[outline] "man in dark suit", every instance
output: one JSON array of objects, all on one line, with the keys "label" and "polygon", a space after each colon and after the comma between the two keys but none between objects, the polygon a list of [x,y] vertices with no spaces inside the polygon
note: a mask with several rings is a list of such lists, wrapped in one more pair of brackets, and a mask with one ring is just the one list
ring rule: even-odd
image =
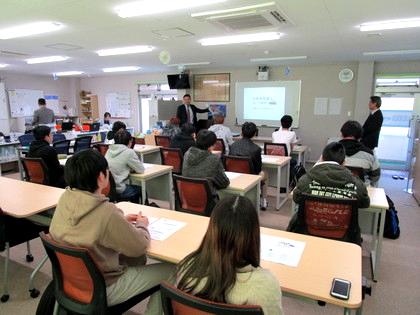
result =
[{"label": "man in dark suit", "polygon": [[370,96],[369,108],[370,112],[371,112],[369,116],[366,120],[363,126],[363,132],[362,143],[371,150],[375,149],[378,145],[379,136],[383,121],[383,116],[381,110],[379,109],[381,105],[381,98],[378,96]]},{"label": "man in dark suit", "polygon": [[183,96],[183,104],[179,106],[178,105],[176,117],[180,120],[180,126],[184,125],[185,123],[189,123],[194,125],[195,128],[197,128],[197,118],[196,114],[199,113],[204,113],[209,112],[209,109],[201,109],[196,107],[195,105],[191,104],[191,97],[188,93]]}]

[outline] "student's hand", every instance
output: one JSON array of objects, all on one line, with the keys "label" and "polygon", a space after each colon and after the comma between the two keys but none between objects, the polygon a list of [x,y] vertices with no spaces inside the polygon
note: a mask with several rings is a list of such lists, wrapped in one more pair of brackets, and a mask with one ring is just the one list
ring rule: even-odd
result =
[{"label": "student's hand", "polygon": [[134,222],[134,224],[137,220],[138,215],[136,214],[128,214],[125,216],[127,220],[128,221],[132,223]]},{"label": "student's hand", "polygon": [[137,217],[136,223],[137,221],[137,223],[141,223],[145,226],[147,227],[149,224],[149,222],[147,216],[142,216],[140,212],[138,216]]}]

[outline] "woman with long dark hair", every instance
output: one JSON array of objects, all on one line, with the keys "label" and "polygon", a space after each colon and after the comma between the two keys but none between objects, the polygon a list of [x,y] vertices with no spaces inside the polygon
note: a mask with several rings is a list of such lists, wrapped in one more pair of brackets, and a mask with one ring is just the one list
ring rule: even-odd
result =
[{"label": "woman with long dark hair", "polygon": [[207,231],[199,248],[182,260],[178,266],[177,287],[183,291],[211,301],[241,305],[260,305],[263,309],[265,315],[282,315],[281,292],[277,279],[267,270],[260,267],[260,230],[257,212],[250,200],[244,197],[232,196],[219,201],[213,210]]}]

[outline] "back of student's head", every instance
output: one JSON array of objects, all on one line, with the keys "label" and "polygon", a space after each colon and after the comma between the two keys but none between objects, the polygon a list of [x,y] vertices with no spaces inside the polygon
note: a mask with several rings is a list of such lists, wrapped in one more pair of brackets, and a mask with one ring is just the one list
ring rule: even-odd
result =
[{"label": "back of student's head", "polygon": [[336,142],[332,142],[325,147],[322,153],[322,160],[325,161],[329,161],[336,162],[341,165],[344,163],[345,157],[345,150],[344,146],[340,143]]},{"label": "back of student's head", "polygon": [[292,116],[288,115],[284,115],[281,119],[281,124],[282,128],[287,128],[287,129],[291,127],[293,122],[293,120]]},{"label": "back of student's head", "polygon": [[357,140],[361,139],[363,134],[363,129],[360,123],[356,121],[350,120],[346,122],[345,122],[341,128],[341,131],[340,129],[343,138],[352,137],[353,137]]},{"label": "back of student's head", "polygon": [[204,150],[207,150],[216,143],[217,139],[217,137],[214,132],[210,131],[206,129],[202,129],[204,130],[200,130],[197,136],[196,143],[197,148]]},{"label": "back of student's head", "polygon": [[257,126],[252,122],[245,122],[242,126],[242,136],[249,139],[255,136],[258,130]]},{"label": "back of student's head", "polygon": [[195,128],[192,124],[188,123],[186,123],[181,126],[181,132],[186,135],[193,135],[195,132]]},{"label": "back of student's head", "polygon": [[42,125],[35,127],[33,130],[33,135],[36,140],[44,140],[46,136],[50,135],[51,131],[51,128],[47,126]]},{"label": "back of student's head", "polygon": [[376,104],[376,107],[379,108],[381,107],[381,97],[377,96],[371,96],[370,99],[371,102]]},{"label": "back of student's head", "polygon": [[43,98],[39,98],[38,101],[38,105],[46,105],[46,100]]},{"label": "back of student's head", "polygon": [[70,188],[86,191],[93,193],[98,189],[97,179],[102,172],[106,177],[108,165],[107,161],[97,150],[89,149],[78,152],[73,155],[67,160],[64,172],[64,177],[67,184]]},{"label": "back of student's head", "polygon": [[104,118],[111,118],[111,114],[109,112],[105,112],[104,114]]},{"label": "back of student's head", "polygon": [[127,130],[123,129],[118,131],[117,131],[114,136],[114,143],[117,144],[122,144],[127,146],[130,142],[132,140],[132,136],[131,135]]},{"label": "back of student's head", "polygon": [[214,124],[223,124],[224,122],[224,118],[223,114],[219,112],[216,112],[213,114],[213,118]]},{"label": "back of student's head", "polygon": [[179,126],[180,122],[179,118],[177,117],[172,117],[169,122],[169,125],[175,126]]},{"label": "back of student's head", "polygon": [[112,127],[112,129],[107,135],[107,139],[110,140],[114,139],[114,134],[120,130],[125,130],[126,128],[126,124],[120,121],[116,121],[116,123],[115,121]]},{"label": "back of student's head", "polygon": [[[250,200],[245,197],[239,196],[230,196],[218,202],[212,212],[207,231],[198,249],[183,260],[178,267],[181,278],[178,285],[179,288],[187,292],[198,291],[193,294],[212,301],[225,302],[226,295],[236,282],[236,277],[237,269],[249,265],[256,267],[260,265],[260,236],[259,219],[255,208]],[[201,279],[206,278],[206,286],[197,289],[198,284],[189,282],[192,279]]]}]

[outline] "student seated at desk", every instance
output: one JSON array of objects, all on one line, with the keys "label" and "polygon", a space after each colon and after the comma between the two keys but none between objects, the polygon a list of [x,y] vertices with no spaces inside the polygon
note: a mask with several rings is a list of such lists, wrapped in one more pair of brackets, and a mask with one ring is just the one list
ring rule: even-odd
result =
[{"label": "student seated at desk", "polygon": [[[323,151],[321,161],[315,164],[313,168],[300,178],[293,193],[293,199],[296,204],[300,204],[303,198],[302,194],[305,193],[321,197],[324,196],[338,198],[351,198],[358,199],[358,208],[367,208],[370,204],[369,196],[365,185],[359,178],[353,176],[349,170],[343,166],[345,159],[345,152],[343,144],[332,142],[325,147]],[[288,230],[293,232],[302,233],[306,233],[304,220],[304,216],[298,213],[291,219]],[[360,229],[358,225],[349,234],[349,241],[360,244]]]},{"label": "student seated at desk", "polygon": [[284,115],[281,119],[281,128],[278,130],[272,133],[272,142],[275,143],[282,143],[286,144],[288,153],[289,157],[290,156],[293,148],[293,145],[298,142],[297,141],[296,133],[295,132],[290,130],[291,127],[293,122],[293,118],[289,115]]},{"label": "student seated at desk", "polygon": [[208,130],[213,131],[219,139],[223,139],[223,140],[225,147],[225,154],[228,155],[229,153],[229,147],[234,143],[231,131],[229,128],[223,125],[224,121],[224,117],[222,113],[218,112],[214,112],[213,117],[214,125],[210,126]]},{"label": "student seated at desk", "polygon": [[260,267],[260,231],[258,215],[252,203],[247,198],[239,196],[231,196],[219,201],[212,213],[207,231],[198,249],[183,259],[179,264],[177,270],[177,287],[185,292],[210,301],[242,305],[259,305],[263,310],[264,314],[273,315],[283,314],[281,301],[282,295],[278,280],[267,270]]},{"label": "student seated at desk", "polygon": [[221,161],[219,157],[211,153],[213,149],[213,147],[217,140],[216,136],[213,132],[204,129],[199,132],[197,136],[196,147],[192,147],[185,153],[182,171],[182,176],[197,178],[205,178],[209,179],[214,197],[217,198],[217,189],[222,189],[228,187],[230,183],[229,179],[226,175]]},{"label": "student seated at desk", "polygon": [[365,170],[369,180],[365,183],[373,186],[377,186],[378,181],[380,177],[380,167],[379,162],[375,155],[373,151],[360,142],[363,132],[363,128],[359,122],[350,120],[345,123],[340,130],[343,138],[340,142],[345,148],[346,156],[346,166],[359,167]]},{"label": "student seated at desk", "polygon": [[130,173],[143,173],[145,169],[143,164],[134,150],[130,148],[133,140],[131,134],[125,130],[119,130],[114,136],[114,144],[110,145],[105,157],[109,165],[110,171],[115,181],[117,197],[117,200],[129,201],[135,203],[139,203],[140,195],[140,186],[130,185],[130,181],[129,179]]},{"label": "student seated at desk", "polygon": [[111,118],[111,114],[109,112],[105,112],[104,114],[104,118],[102,122],[101,121],[101,126],[103,130],[111,130],[112,128],[112,124],[110,120]]},{"label": "student seated at desk", "polygon": [[251,140],[257,134],[258,130],[255,124],[251,122],[245,122],[242,126],[242,139],[233,143],[230,149],[230,155],[237,156],[243,156],[250,157],[253,166],[254,174],[262,176],[262,180],[261,187],[262,192],[261,205],[260,204],[261,210],[266,210],[268,205],[267,200],[267,185],[264,183],[267,179],[267,175],[262,170],[262,165],[261,148]]},{"label": "student seated at desk", "polygon": [[[150,244],[150,235],[148,229],[148,219],[140,214],[124,217],[123,212],[114,204],[109,202],[102,192],[109,185],[109,174],[107,161],[99,152],[89,149],[77,153],[68,159],[65,170],[65,178],[69,186],[62,195],[57,205],[49,230],[52,238],[56,241],[67,245],[87,248],[89,252],[105,279],[108,305],[119,304],[167,279],[172,275],[173,265],[161,263],[149,265],[145,265],[147,248]],[[156,293],[151,296],[145,314],[153,315],[162,313],[160,294]]]},{"label": "student seated at desk", "polygon": [[180,122],[178,118],[176,117],[172,117],[169,121],[169,122],[162,130],[162,131],[161,135],[170,137],[170,139],[173,139],[176,135],[180,133],[181,131],[179,127]]},{"label": "student seated at desk", "polygon": [[49,185],[56,187],[63,188],[67,185],[64,180],[64,167],[60,165],[57,153],[54,147],[50,145],[53,141],[53,136],[52,136],[50,127],[42,125],[39,125],[33,129],[33,135],[36,140],[32,141],[27,154],[27,157],[32,158],[41,158],[47,167],[48,171]]},{"label": "student seated at desk", "polygon": [[187,152],[190,147],[195,146],[195,127],[191,124],[185,123],[181,128],[181,132],[173,137],[170,144],[170,148],[180,148],[183,154]]},{"label": "student seated at desk", "polygon": [[122,130],[126,130],[126,124],[120,121],[117,121],[113,124],[112,129],[112,130],[107,133],[107,138],[106,136],[105,144],[114,144],[114,136],[118,131]]}]

